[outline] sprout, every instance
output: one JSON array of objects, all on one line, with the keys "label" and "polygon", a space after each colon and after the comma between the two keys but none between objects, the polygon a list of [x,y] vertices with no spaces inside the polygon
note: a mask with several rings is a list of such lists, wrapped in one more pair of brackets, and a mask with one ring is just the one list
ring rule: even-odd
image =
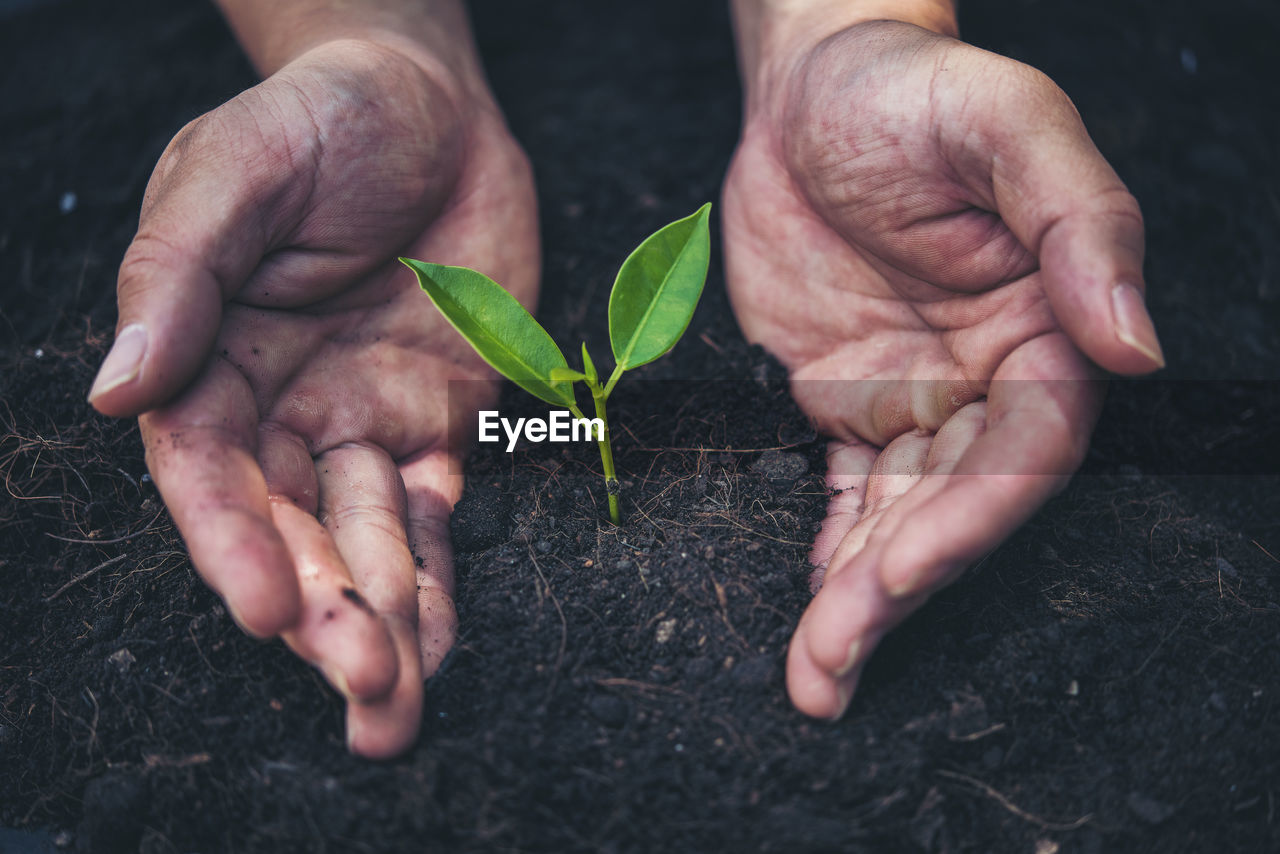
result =
[{"label": "sprout", "polygon": [[608,310],[609,335],[615,367],[603,384],[584,342],[581,349],[582,370],[574,370],[548,333],[519,302],[497,283],[475,270],[400,258],[417,276],[422,288],[446,318],[488,364],[529,393],[550,404],[567,408],[576,418],[586,419],[577,404],[574,384],[582,381],[592,396],[596,416],[604,425],[598,443],[606,483],[610,520],[620,525],[619,486],[614,465],[605,404],[624,372],[652,362],[671,350],[687,329],[705,283],[710,257],[709,202],[692,215],[663,227],[641,243],[623,263],[612,290]]}]

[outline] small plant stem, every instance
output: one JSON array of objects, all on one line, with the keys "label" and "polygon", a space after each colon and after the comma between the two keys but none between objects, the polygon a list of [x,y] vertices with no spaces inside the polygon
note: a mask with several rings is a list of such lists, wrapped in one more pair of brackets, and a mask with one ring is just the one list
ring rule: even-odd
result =
[{"label": "small plant stem", "polygon": [[616,475],[612,453],[610,431],[607,418],[605,402],[606,395],[592,389],[596,413],[603,423],[602,438],[598,441],[605,476],[608,499],[610,518],[614,525],[621,525],[621,520],[618,497],[620,490],[620,485]]},{"label": "small plant stem", "polygon": [[[606,383],[601,393],[602,397],[607,399],[624,372],[621,367],[615,367],[615,369]],[[593,387],[593,396],[595,393],[597,387]]]},{"label": "small plant stem", "polygon": [[[611,446],[611,439],[606,412],[605,401],[606,396],[598,384],[587,383],[595,404],[596,415],[604,424],[601,438],[598,442],[606,483],[610,520],[614,525],[621,525],[621,517],[618,497],[620,486],[614,465]],[[577,406],[568,407],[576,418],[585,420],[585,416]]]}]

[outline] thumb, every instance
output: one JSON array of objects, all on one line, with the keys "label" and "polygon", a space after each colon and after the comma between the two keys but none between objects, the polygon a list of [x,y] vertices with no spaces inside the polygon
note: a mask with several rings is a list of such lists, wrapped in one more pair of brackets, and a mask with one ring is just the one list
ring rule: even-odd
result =
[{"label": "thumb", "polygon": [[134,415],[155,408],[173,397],[197,375],[215,345],[225,301],[236,292],[265,255],[276,214],[290,205],[287,162],[273,154],[279,147],[252,117],[244,95],[185,127],[166,148],[148,184],[138,230],[120,266],[117,288],[119,311],[116,339],[89,392],[89,402],[102,413],[114,416]]},{"label": "thumb", "polygon": [[991,145],[992,181],[998,212],[1021,242],[1038,257],[1045,290],[1057,319],[1077,347],[1103,368],[1122,374],[1146,373],[1164,366],[1164,357],[1144,300],[1145,287],[1143,282],[1144,228],[1139,205],[1095,146],[1068,97],[1044,75],[1025,67],[1026,85],[1022,109],[1001,111],[1006,118]]}]

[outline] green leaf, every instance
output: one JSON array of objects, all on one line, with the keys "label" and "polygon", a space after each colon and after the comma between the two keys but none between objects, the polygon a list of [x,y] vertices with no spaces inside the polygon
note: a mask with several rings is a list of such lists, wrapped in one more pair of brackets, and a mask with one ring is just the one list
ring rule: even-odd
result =
[{"label": "green leaf", "polygon": [[583,369],[588,380],[591,385],[598,385],[599,381],[598,373],[588,352],[585,341],[583,341],[581,349],[582,355]]},{"label": "green leaf", "polygon": [[610,338],[615,362],[620,370],[628,370],[654,361],[672,348],[687,328],[705,283],[710,258],[709,203],[690,216],[667,225],[649,237],[634,250],[621,267],[611,294],[608,311]]},{"label": "green leaf", "polygon": [[449,322],[471,345],[486,362],[517,385],[540,399],[552,404],[564,406],[576,405],[571,383],[551,375],[557,369],[568,369],[567,361],[548,333],[510,293],[485,275],[467,268],[442,265],[402,258],[401,262],[414,271],[422,288]]},{"label": "green leaf", "polygon": [[565,381],[572,382],[585,380],[587,378],[585,374],[567,367],[565,368],[556,367],[551,369],[549,373],[550,378],[554,381]]}]

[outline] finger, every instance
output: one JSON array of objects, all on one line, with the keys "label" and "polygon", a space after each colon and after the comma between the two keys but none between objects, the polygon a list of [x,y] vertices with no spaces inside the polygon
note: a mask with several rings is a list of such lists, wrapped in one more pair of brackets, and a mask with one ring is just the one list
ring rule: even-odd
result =
[{"label": "finger", "polygon": [[937,485],[925,479],[933,438],[919,430],[897,438],[878,455],[868,474],[862,515],[833,553],[824,584],[803,616],[789,647],[787,685],[793,704],[801,711],[816,717],[835,718],[842,715],[851,698],[860,670],[881,636],[915,606],[887,596],[874,569],[903,516],[899,506],[920,501],[921,495]]},{"label": "finger", "polygon": [[374,759],[390,758],[404,752],[412,745],[420,729],[424,694],[423,675],[419,661],[419,651],[415,626],[394,615],[385,618],[394,644],[399,667],[395,685],[388,697],[369,703],[348,703],[346,725],[348,748],[352,753]]},{"label": "finger", "polygon": [[449,515],[461,494],[463,482],[459,463],[442,450],[432,450],[400,462],[407,494],[408,514],[408,537],[416,571],[418,628],[423,677],[428,678],[435,673],[455,641],[458,621],[453,599],[454,581],[453,558],[449,533]]},{"label": "finger", "polygon": [[287,499],[278,497],[271,500],[272,518],[292,556],[301,593],[301,614],[295,624],[283,633],[284,640],[298,655],[321,670],[330,683],[350,701],[369,701],[386,697],[396,684],[398,666],[395,650],[386,625],[358,590],[353,579],[329,534],[316,518]]},{"label": "finger", "polygon": [[416,579],[405,530],[407,507],[404,488],[397,466],[380,447],[352,442],[322,453],[315,462],[320,488],[320,515],[365,602],[379,615],[391,638],[395,661],[395,682],[389,694],[371,703],[351,702],[347,710],[347,741],[351,752],[372,758],[386,758],[400,753],[412,743],[420,727],[423,689],[417,639]]},{"label": "finger", "polygon": [[[913,481],[902,475],[882,479],[887,491],[880,499],[874,516],[869,515],[855,528],[834,555],[826,582],[807,608],[792,639],[788,654],[787,685],[792,702],[800,711],[815,717],[831,719],[840,718],[848,707],[864,665],[883,636],[925,601],[925,594],[893,596],[886,591],[878,570],[888,545],[894,542],[903,522],[943,487],[946,478],[921,475]],[[918,452],[922,464],[927,452],[914,445],[907,449]]]},{"label": "finger", "polygon": [[827,566],[836,549],[861,516],[867,485],[867,479],[875,460],[877,448],[856,439],[845,442],[832,442],[828,444],[826,484],[833,494],[828,503],[826,514],[810,552],[809,561],[814,567],[810,582],[814,593],[821,587]]},{"label": "finger", "polygon": [[224,601],[236,622],[249,633],[261,637],[275,636],[296,620],[300,609],[300,594],[291,558],[271,519],[266,482],[256,462],[256,406],[246,379],[224,361],[216,359],[186,393],[169,405],[139,418],[149,471],[186,542],[195,568]]},{"label": "finger", "polygon": [[380,449],[352,444],[327,452],[318,459],[324,519],[370,602],[382,614],[391,633],[399,668],[395,686],[387,697],[371,703],[349,703],[347,713],[347,739],[351,752],[372,758],[384,758],[400,754],[412,744],[420,728],[424,679],[433,674],[455,640],[457,620],[452,598],[452,558],[448,537],[448,515],[461,488],[461,476],[450,472],[446,454],[431,451],[407,462],[400,471]]},{"label": "finger", "polygon": [[92,404],[106,415],[130,415],[153,408],[174,395],[193,378],[210,354],[219,328],[223,303],[232,296],[264,255],[274,232],[289,218],[284,213],[300,205],[306,182],[294,180],[291,156],[295,156],[279,127],[260,121],[262,111],[252,109],[259,95],[253,90],[185,127],[167,147],[148,185],[138,230],[122,262],[118,279],[119,316],[116,341],[103,364],[88,396]]},{"label": "finger", "polygon": [[884,537],[886,532],[880,520],[888,509],[904,494],[918,483],[923,474],[932,437],[923,431],[916,430],[898,437],[876,455],[867,476],[859,518],[836,547],[829,563],[827,578],[833,577],[843,571],[864,548],[872,532]]},{"label": "finger", "polygon": [[874,563],[874,553],[864,551],[854,558],[853,563],[835,577],[830,578],[802,616],[788,648],[786,680],[789,698],[798,710],[812,717],[837,720],[848,708],[863,667],[884,633],[908,612],[908,602],[887,598],[874,572],[868,570]]},{"label": "finger", "polygon": [[945,472],[966,461],[947,458],[966,442],[980,443],[968,434],[973,427],[961,424],[952,438],[939,433],[944,448],[929,455],[938,468],[896,501],[863,547],[851,556],[840,572],[829,574],[827,583],[808,608],[793,639],[788,664],[797,674],[787,678],[793,701],[800,710],[818,717],[840,717],[848,706],[863,666],[880,638],[926,601],[929,595],[954,580],[975,558],[990,550],[1049,496],[1056,481],[1051,477],[1024,475],[967,475]]},{"label": "finger", "polygon": [[[788,660],[788,687],[798,709],[818,717],[838,717],[847,706],[863,664],[880,638],[922,604],[936,590],[955,579],[965,567],[995,547],[1066,482],[1083,457],[1100,402],[1099,386],[1084,380],[1090,369],[1064,335],[1039,337],[1013,353],[992,384],[989,401],[962,408],[933,439],[923,466],[927,474],[904,492],[873,471],[862,519],[834,554],[825,584],[805,613],[793,639]],[[884,496],[876,496],[878,481],[890,487]],[[1046,379],[1075,376],[1076,380]],[[901,480],[911,472],[895,474]]]},{"label": "finger", "polygon": [[986,431],[967,444],[945,480],[945,488],[903,520],[886,550],[879,572],[889,594],[900,597],[932,592],[1004,540],[1069,480],[1084,458],[1101,403],[1101,385],[1089,379],[1089,366],[1062,334],[1036,338],[1012,354],[991,384],[985,413]]},{"label": "finger", "polygon": [[[793,378],[791,385],[792,394],[798,405],[812,416],[818,431],[844,441],[864,441],[883,447],[902,434],[917,428],[935,432],[961,407],[985,395],[985,383],[958,376],[945,379],[907,378],[896,380],[854,378],[850,374],[867,366],[851,363],[847,353],[837,350],[828,357],[810,362],[797,371],[803,378]],[[936,347],[936,332],[914,334],[915,340],[906,342],[916,355],[911,372],[922,377],[953,372],[956,356]],[[978,350],[977,358],[990,359],[986,351],[1016,334],[1003,328],[996,330],[978,330],[976,334],[959,336],[952,342],[963,344],[966,351]],[[981,338],[981,347],[971,346],[974,338]],[[1010,340],[1007,352],[1017,345]],[[1032,329],[1029,334],[1039,334],[1040,329]],[[1022,328],[1022,317],[1014,325]]]},{"label": "finger", "polygon": [[360,592],[374,611],[382,615],[392,614],[412,625],[416,624],[416,585],[414,567],[406,536],[406,496],[398,468],[388,454],[380,447],[358,442],[349,442],[329,450],[317,457],[315,463],[320,489],[319,515]]},{"label": "finger", "polygon": [[352,601],[361,601],[381,620],[392,644],[393,660],[380,660],[379,667],[390,668],[384,676],[394,676],[390,694],[371,704],[353,703],[348,706],[348,743],[352,751],[366,756],[386,756],[405,748],[412,740],[421,724],[422,680],[417,650],[416,580],[405,529],[406,505],[404,487],[395,464],[382,448],[352,441],[329,450],[315,458],[320,488],[320,517],[355,582],[355,589],[347,594]]},{"label": "finger", "polygon": [[[985,140],[996,209],[1017,237],[1038,256],[1045,289],[1057,318],[1079,348],[1105,369],[1127,374],[1144,373],[1164,366],[1162,350],[1143,300],[1144,227],[1139,205],[1092,142],[1068,97],[1045,76],[1025,66],[1013,66],[1017,103],[991,101],[988,109],[1001,118],[989,124]],[[992,87],[992,97],[1005,93],[1008,87]]]},{"label": "finger", "polygon": [[287,498],[307,513],[318,514],[318,498],[319,490],[314,461],[306,443],[301,436],[272,422],[265,422],[259,426],[257,458],[265,479],[269,495]]}]

